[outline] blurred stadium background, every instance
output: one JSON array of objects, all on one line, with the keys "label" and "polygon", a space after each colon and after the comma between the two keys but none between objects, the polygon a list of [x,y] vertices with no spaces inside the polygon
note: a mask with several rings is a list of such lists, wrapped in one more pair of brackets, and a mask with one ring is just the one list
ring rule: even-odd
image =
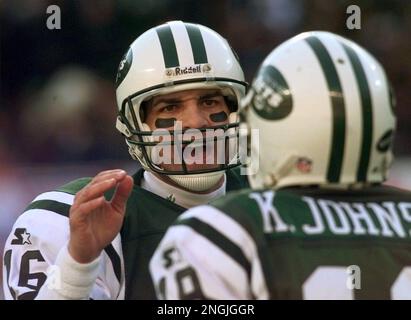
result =
[{"label": "blurred stadium background", "polygon": [[[130,172],[135,171],[136,163],[130,160],[123,140],[114,127],[116,113],[114,79],[119,61],[133,39],[147,29],[169,20],[179,19],[204,24],[214,29],[226,37],[237,52],[249,82],[263,57],[282,41],[302,31],[315,30],[328,30],[355,40],[370,50],[385,66],[397,96],[398,127],[395,146],[396,160],[389,179],[390,184],[411,188],[411,2],[406,0],[334,1],[306,0],[65,0],[0,0],[1,77],[0,110],[0,255],[7,236],[15,219],[37,194],[82,176],[91,176],[103,169],[121,167]],[[355,3],[361,7],[361,30],[346,29],[346,7]],[[61,8],[61,30],[48,30],[46,26],[46,7],[53,4]]]}]

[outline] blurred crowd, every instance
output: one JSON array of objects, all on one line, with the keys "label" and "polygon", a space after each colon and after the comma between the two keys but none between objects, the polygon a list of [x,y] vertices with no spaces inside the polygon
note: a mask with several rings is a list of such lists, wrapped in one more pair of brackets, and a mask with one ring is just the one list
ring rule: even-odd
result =
[{"label": "blurred crowd", "polygon": [[[324,30],[335,32],[358,42],[370,50],[385,66],[397,97],[398,130],[396,136],[395,152],[398,156],[411,157],[411,0],[367,0],[361,1],[339,0],[334,1],[320,0],[0,0],[0,203],[0,255],[6,237],[15,218],[34,195],[83,175],[93,175],[101,169],[113,168],[109,163],[121,163],[129,158],[123,139],[115,129],[116,108],[114,81],[118,65],[129,44],[145,30],[169,20],[182,20],[204,24],[214,29],[226,37],[237,52],[249,83],[262,59],[277,45],[286,39],[303,31]],[[393,172],[393,183],[400,186],[410,186],[409,161],[403,158]],[[346,28],[347,6],[357,3],[361,10],[361,30],[350,30]],[[61,30],[48,30],[46,24],[47,18],[46,7],[57,4],[61,10]],[[102,160],[106,161],[97,165],[85,166],[80,163],[95,163]]]},{"label": "blurred crowd", "polygon": [[[395,150],[398,155],[411,155],[411,149],[411,58],[411,1],[356,1],[361,10],[361,30],[348,30],[346,26],[346,8],[354,1],[286,0],[131,0],[4,0],[0,2],[1,71],[0,124],[0,170],[7,169],[7,165],[41,163],[55,163],[106,159],[120,160],[129,158],[121,136],[114,130],[116,111],[114,80],[118,64],[130,43],[146,29],[169,20],[178,19],[200,23],[215,29],[227,38],[239,56],[249,82],[262,59],[272,48],[284,40],[302,31],[315,30],[328,30],[353,39],[368,48],[385,66],[397,96],[398,128]],[[49,30],[46,26],[46,7],[53,4],[61,8],[61,30]]]}]

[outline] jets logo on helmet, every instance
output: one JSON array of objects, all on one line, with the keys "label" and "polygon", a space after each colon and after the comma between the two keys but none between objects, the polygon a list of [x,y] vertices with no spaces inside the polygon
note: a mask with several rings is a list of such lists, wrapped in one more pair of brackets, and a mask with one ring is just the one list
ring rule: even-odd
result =
[{"label": "jets logo on helmet", "polygon": [[132,55],[132,51],[130,48],[124,56],[120,63],[119,66],[115,82],[117,88],[119,86],[122,81],[123,81],[127,74],[130,69],[132,62],[133,57]]},{"label": "jets logo on helmet", "polygon": [[[370,53],[350,40],[328,32],[309,32],[298,35],[278,46],[264,61],[249,93],[253,98],[247,97],[242,104],[242,115],[250,128],[260,128],[260,144],[265,147],[260,149],[260,171],[250,177],[251,184],[254,188],[265,187],[277,187],[293,185],[330,185],[337,184],[346,186],[383,181],[392,159],[392,137],[395,130],[394,100],[383,68]],[[294,165],[300,159],[311,159],[313,166],[308,170]],[[283,117],[275,117],[280,109],[286,105]]]},{"label": "jets logo on helmet", "polygon": [[273,120],[285,118],[292,110],[292,97],[288,86],[284,78],[278,70],[278,69],[270,65],[268,65],[261,68],[252,88],[254,92],[252,103],[253,108],[257,114],[264,118]]}]

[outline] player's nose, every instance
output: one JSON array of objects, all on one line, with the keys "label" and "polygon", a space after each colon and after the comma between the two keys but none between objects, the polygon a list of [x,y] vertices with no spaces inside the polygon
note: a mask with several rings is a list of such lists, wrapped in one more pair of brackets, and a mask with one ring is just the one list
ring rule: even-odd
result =
[{"label": "player's nose", "polygon": [[208,114],[201,109],[201,107],[194,103],[189,103],[186,107],[184,111],[183,123],[183,127],[186,129],[191,128],[201,128],[209,126],[209,123]]}]

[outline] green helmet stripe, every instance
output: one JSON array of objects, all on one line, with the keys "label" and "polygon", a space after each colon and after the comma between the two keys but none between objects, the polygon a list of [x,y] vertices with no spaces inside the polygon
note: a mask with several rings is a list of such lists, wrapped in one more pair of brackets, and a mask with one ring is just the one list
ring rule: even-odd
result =
[{"label": "green helmet stripe", "polygon": [[321,41],[316,36],[312,36],[305,39],[314,52],[319,62],[324,73],[328,88],[331,101],[333,122],[331,151],[327,171],[327,180],[330,182],[335,183],[339,182],[342,168],[345,143],[346,119],[345,102],[341,84],[337,71],[329,53]]},{"label": "green helmet stripe", "polygon": [[199,64],[208,63],[207,55],[202,35],[199,27],[195,25],[186,23],[183,25],[185,25],[190,41],[193,53],[194,61],[195,64]]},{"label": "green helmet stripe", "polygon": [[361,153],[357,171],[357,181],[362,182],[367,181],[367,175],[370,159],[373,131],[373,111],[369,86],[363,67],[359,58],[355,51],[350,47],[343,43],[341,44],[348,56],[354,71],[361,99],[362,117],[362,136]]},{"label": "green helmet stripe", "polygon": [[197,233],[203,236],[207,239],[211,241],[220,249],[229,256],[241,266],[246,271],[248,279],[252,278],[251,277],[251,264],[250,262],[243,253],[242,249],[208,224],[196,218],[192,217],[187,219],[177,220],[176,225],[184,225],[189,227]]},{"label": "green helmet stripe", "polygon": [[179,61],[176,46],[172,32],[170,26],[164,25],[157,28],[156,29],[160,42],[162,50],[165,66],[166,68],[170,68],[179,66]]}]

